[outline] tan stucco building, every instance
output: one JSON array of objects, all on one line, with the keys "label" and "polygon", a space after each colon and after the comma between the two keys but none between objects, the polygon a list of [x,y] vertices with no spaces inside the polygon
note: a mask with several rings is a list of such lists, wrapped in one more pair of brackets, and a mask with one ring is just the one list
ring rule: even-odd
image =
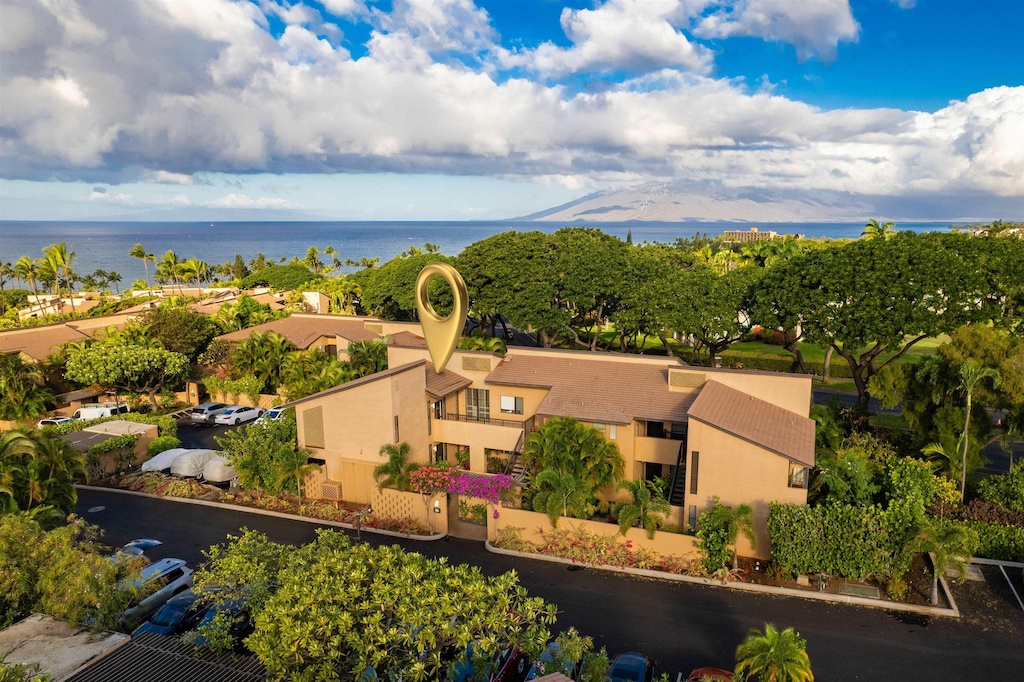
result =
[{"label": "tan stucco building", "polygon": [[807,474],[814,463],[814,422],[810,419],[811,381],[809,376],[691,367],[669,358],[511,347],[505,356],[485,352],[456,350],[442,375],[434,372],[424,343],[410,332],[389,332],[389,370],[295,401],[300,444],[325,464],[326,495],[356,502],[369,502],[373,467],[385,461],[377,452],[384,443],[409,443],[411,462],[452,461],[468,452],[469,470],[485,473],[488,456],[509,459],[522,450],[526,436],[550,417],[572,416],[592,426],[618,445],[626,464],[626,476],[635,479],[661,477],[670,482],[674,524],[692,524],[717,495],[726,504],[751,503],[762,547],[768,546],[765,524],[769,502],[806,503]]}]

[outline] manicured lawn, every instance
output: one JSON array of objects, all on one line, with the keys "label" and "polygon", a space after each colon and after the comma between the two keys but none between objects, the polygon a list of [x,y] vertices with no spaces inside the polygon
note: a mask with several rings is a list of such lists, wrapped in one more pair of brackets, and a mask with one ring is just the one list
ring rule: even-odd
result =
[{"label": "manicured lawn", "polygon": [[872,426],[876,427],[894,429],[902,429],[907,430],[910,428],[905,418],[902,414],[897,415],[885,414],[875,414],[870,417],[869,422]]}]

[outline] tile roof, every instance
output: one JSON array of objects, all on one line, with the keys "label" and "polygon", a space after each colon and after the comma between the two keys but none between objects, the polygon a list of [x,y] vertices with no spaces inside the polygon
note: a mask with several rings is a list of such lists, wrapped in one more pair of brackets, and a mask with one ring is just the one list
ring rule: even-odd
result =
[{"label": "tile roof", "polygon": [[604,354],[600,360],[584,358],[579,354],[545,355],[533,356],[527,353],[511,353],[486,377],[487,384],[549,388],[549,392],[539,406],[537,413],[546,416],[572,416],[582,420],[603,423],[629,424],[633,419],[678,422],[685,422],[690,405],[696,397],[696,389],[688,392],[669,391],[667,376],[669,368],[681,366],[679,362],[667,360],[663,363],[617,361]]},{"label": "tile roof", "polygon": [[433,363],[427,361],[425,368],[426,382],[426,391],[432,398],[437,399],[441,398],[471,385],[472,381],[450,370],[446,369],[440,374],[436,372]]},{"label": "tile roof", "polygon": [[375,340],[381,338],[376,334],[365,329],[363,318],[344,317],[329,315],[309,315],[299,314],[276,320],[219,336],[218,339],[226,341],[239,341],[247,339],[255,332],[265,332],[273,331],[284,336],[299,349],[306,349],[317,339],[323,336],[339,336],[351,342]]},{"label": "tile roof", "polygon": [[750,442],[761,446],[789,459],[808,466],[814,466],[815,424],[813,420],[712,380],[705,383],[699,395],[690,407],[690,417]]},{"label": "tile roof", "polygon": [[387,335],[389,345],[405,347],[417,347],[423,348],[427,347],[426,339],[408,331],[401,331]]},{"label": "tile roof", "polygon": [[232,653],[215,653],[211,650],[185,643],[174,637],[149,633],[145,633],[134,637],[129,641],[106,654],[69,678],[66,682],[136,682],[140,680],[148,680],[170,682],[191,682],[199,680],[215,680],[225,682],[259,682],[267,678],[266,668],[255,656],[242,656]]},{"label": "tile roof", "polygon": [[57,351],[64,343],[89,339],[90,335],[67,324],[59,324],[41,327],[16,329],[0,332],[0,353],[20,352],[38,361],[42,361],[49,355]]}]

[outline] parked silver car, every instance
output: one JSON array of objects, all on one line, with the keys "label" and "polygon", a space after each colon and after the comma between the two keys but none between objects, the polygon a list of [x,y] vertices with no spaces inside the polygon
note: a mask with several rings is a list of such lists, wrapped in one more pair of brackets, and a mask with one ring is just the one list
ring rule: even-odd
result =
[{"label": "parked silver car", "polygon": [[122,613],[121,620],[127,626],[133,628],[148,618],[172,597],[192,587],[193,570],[187,566],[185,560],[173,558],[165,558],[146,566],[142,571],[140,578],[135,583],[135,587],[141,588],[142,596],[138,602],[133,604]]},{"label": "parked silver car", "polygon": [[193,407],[190,412],[190,419],[195,422],[207,423],[212,424],[216,416],[228,409],[228,405],[217,402],[209,402]]}]

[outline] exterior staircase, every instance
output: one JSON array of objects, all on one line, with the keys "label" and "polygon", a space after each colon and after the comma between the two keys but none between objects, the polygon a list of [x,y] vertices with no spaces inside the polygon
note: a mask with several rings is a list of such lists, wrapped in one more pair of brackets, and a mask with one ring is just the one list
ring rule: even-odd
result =
[{"label": "exterior staircase", "polygon": [[685,501],[686,469],[686,446],[684,441],[680,446],[676,464],[672,469],[672,476],[668,496],[670,504],[674,506],[683,506]]}]

